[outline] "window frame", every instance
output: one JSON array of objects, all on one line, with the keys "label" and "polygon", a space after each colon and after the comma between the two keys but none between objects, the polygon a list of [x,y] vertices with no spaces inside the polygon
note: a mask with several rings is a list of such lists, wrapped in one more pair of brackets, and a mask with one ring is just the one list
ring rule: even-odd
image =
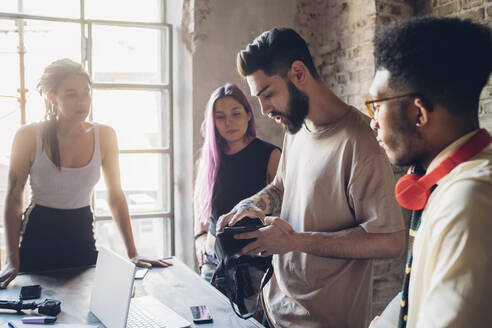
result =
[{"label": "window frame", "polygon": [[[167,63],[161,58],[162,76],[168,75],[164,83],[125,83],[103,82],[93,81],[93,90],[143,90],[167,92],[167,97],[161,97],[161,111],[168,109],[168,122],[164,122],[164,114],[162,124],[167,124],[167,136],[168,143],[167,147],[119,149],[119,154],[139,155],[144,154],[167,154],[169,163],[168,185],[162,188],[168,188],[167,192],[169,204],[167,212],[163,210],[142,212],[130,212],[131,221],[150,218],[163,220],[163,239],[166,244],[162,245],[165,253],[167,248],[171,246],[171,255],[175,256],[175,241],[174,190],[173,121],[173,50],[172,25],[165,23],[165,0],[161,0],[161,21],[156,23],[114,20],[85,19],[85,0],[80,0],[80,19],[46,16],[18,13],[0,12],[0,19],[10,19],[16,21],[28,20],[78,23],[80,27],[82,65],[86,68],[92,78],[93,74],[92,65],[93,60],[92,53],[93,25],[123,27],[134,27],[148,29],[159,29],[162,33],[166,33],[167,46],[161,42],[161,49],[167,50]],[[22,103],[27,91],[21,82],[18,98],[21,106],[21,126],[26,124],[25,107]],[[112,220],[112,215],[98,215],[94,212],[95,222]],[[22,12],[22,0],[18,0],[18,10]],[[23,51],[24,41],[20,41],[19,53]],[[24,74],[23,60],[21,60],[20,73]],[[94,209],[95,197],[93,193],[91,204]],[[167,174],[167,168],[162,167],[162,175]],[[167,193],[163,192],[161,198]],[[91,111],[90,120],[93,116]],[[166,73],[164,67],[168,68]],[[164,37],[160,37],[163,42]],[[162,204],[166,200],[162,199]]]}]

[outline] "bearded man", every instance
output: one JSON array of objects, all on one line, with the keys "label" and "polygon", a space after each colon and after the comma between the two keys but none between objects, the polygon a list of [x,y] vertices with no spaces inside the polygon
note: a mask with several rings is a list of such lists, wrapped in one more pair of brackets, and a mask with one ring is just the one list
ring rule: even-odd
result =
[{"label": "bearded man", "polygon": [[274,275],[263,291],[263,305],[270,327],[367,327],[371,314],[372,288],[372,259],[401,256],[405,244],[404,225],[400,209],[393,195],[394,179],[390,164],[371,130],[368,117],[339,99],[320,79],[305,41],[293,29],[273,29],[260,35],[246,49],[239,52],[237,58],[238,71],[247,81],[252,95],[258,98],[263,113],[273,119],[287,130],[277,175],[272,183],[251,198],[242,201],[229,213],[220,218],[217,226],[219,232],[227,225],[233,225],[246,216],[260,218],[267,226],[257,231],[236,235],[236,238],[257,238],[241,250],[241,254],[273,255]]}]

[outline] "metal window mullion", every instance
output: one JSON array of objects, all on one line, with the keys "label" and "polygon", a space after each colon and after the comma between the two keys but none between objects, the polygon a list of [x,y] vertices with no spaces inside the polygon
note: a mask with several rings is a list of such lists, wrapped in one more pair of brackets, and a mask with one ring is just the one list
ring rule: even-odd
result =
[{"label": "metal window mullion", "polygon": [[121,154],[171,154],[171,150],[168,148],[151,148],[149,149],[120,149],[119,152]]},{"label": "metal window mullion", "polygon": [[[85,19],[85,0],[80,0],[80,18],[78,19],[56,17],[18,13],[10,13],[0,12],[0,17],[4,18],[73,23],[77,23],[81,25],[81,59],[89,74],[93,77],[92,56],[92,24],[111,25],[125,27],[136,27],[156,29],[162,30],[166,28],[168,35],[168,84],[130,84],[108,83],[94,83],[94,87],[104,89],[116,89],[161,90],[159,91],[168,90],[168,107],[169,127],[168,132],[169,148],[153,149],[148,150],[140,149],[123,150],[119,153],[137,154],[138,153],[156,153],[169,154],[169,183],[168,187],[169,197],[169,212],[161,212],[141,214],[134,213],[131,219],[138,219],[152,217],[156,217],[169,218],[171,226],[171,253],[175,256],[175,243],[174,202],[174,164],[173,147],[174,143],[173,138],[173,76],[173,59],[172,25],[165,23],[165,1],[161,0],[161,23],[97,20]],[[107,216],[96,216],[96,221],[113,219],[111,215]],[[95,208],[95,196],[93,192],[92,201],[92,207]],[[161,110],[164,109],[164,97],[162,97]],[[23,0],[18,0],[18,3],[22,6]],[[163,64],[161,66],[162,72],[162,76],[164,76]],[[163,48],[165,42],[162,42],[161,49]],[[89,119],[93,119],[92,112]]]},{"label": "metal window mullion", "polygon": [[138,90],[155,90],[159,91],[163,90],[167,90],[170,88],[169,84],[161,84],[155,83],[157,84],[145,83],[124,83],[104,82],[93,82],[92,87],[96,89],[115,89]]},{"label": "metal window mullion", "polygon": [[7,18],[18,19],[39,20],[61,22],[66,22],[82,24],[90,24],[111,25],[127,27],[135,27],[148,28],[161,29],[164,27],[170,28],[170,24],[163,23],[135,22],[127,21],[105,20],[75,18],[59,17],[48,16],[27,14],[21,13],[16,13],[0,12],[1,17]]},{"label": "metal window mullion", "polygon": [[172,28],[168,26],[167,30],[168,36],[168,46],[169,44],[168,53],[168,81],[169,87],[168,91],[169,129],[169,137],[168,135],[170,153],[169,160],[169,190],[170,204],[169,204],[171,232],[171,255],[174,256],[175,254],[175,232],[174,189],[174,144],[173,121],[174,123],[173,114],[174,109],[173,92],[173,39]]},{"label": "metal window mullion", "polygon": [[[145,219],[154,218],[162,218],[163,220],[166,218],[170,218],[171,214],[170,212],[162,212],[158,211],[160,212],[146,212],[134,213],[130,215],[132,221],[133,220]],[[112,215],[95,215],[95,221],[107,221],[112,220]]]}]

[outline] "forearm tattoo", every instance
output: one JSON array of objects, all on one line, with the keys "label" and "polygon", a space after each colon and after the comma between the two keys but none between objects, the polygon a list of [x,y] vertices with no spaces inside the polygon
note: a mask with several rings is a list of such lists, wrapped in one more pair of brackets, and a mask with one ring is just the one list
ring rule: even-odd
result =
[{"label": "forearm tattoo", "polygon": [[270,188],[266,188],[262,194],[259,196],[264,197],[268,198],[268,208],[264,210],[268,215],[274,214],[280,212],[281,207],[282,203],[282,194],[278,188],[273,186],[270,186]]},{"label": "forearm tattoo", "polygon": [[263,211],[267,210],[266,209],[266,203],[262,198],[258,198],[260,199],[258,200],[256,206],[262,210]]},{"label": "forearm tattoo", "polygon": [[240,201],[233,209],[233,211],[236,211],[240,209],[244,209],[247,210],[252,208],[256,206],[255,205],[251,199],[247,199]]},{"label": "forearm tattoo", "polygon": [[8,186],[9,184],[8,192],[9,197],[13,192],[17,184],[18,179],[14,171],[10,170],[9,173]]},{"label": "forearm tattoo", "polygon": [[233,211],[244,210],[248,210],[252,208],[258,208],[265,212],[268,216],[280,212],[281,207],[282,203],[282,192],[276,187],[269,185],[262,191],[258,194],[251,198],[246,199],[239,202],[233,209]]}]

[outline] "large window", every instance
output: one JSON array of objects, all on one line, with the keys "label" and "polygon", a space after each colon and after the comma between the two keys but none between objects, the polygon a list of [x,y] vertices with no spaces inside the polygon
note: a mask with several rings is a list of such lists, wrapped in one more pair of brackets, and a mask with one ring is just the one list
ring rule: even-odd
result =
[{"label": "large window", "polygon": [[[0,0],[0,71],[2,75],[0,82],[0,214],[3,218],[10,149],[14,133],[21,125],[40,121],[44,115],[44,104],[35,87],[44,67],[56,59],[69,58],[82,63],[88,70],[93,80],[93,103],[91,117],[93,121],[112,126],[117,132],[120,150],[121,181],[129,206],[136,245],[141,254],[156,257],[168,256],[174,253],[172,129],[171,33],[169,25],[164,23],[164,0],[149,0],[138,2],[131,0]],[[92,203],[96,219],[96,237],[99,245],[106,245],[125,255],[126,250],[116,226],[113,222],[106,199],[107,191],[102,177],[95,189]],[[4,238],[2,234],[0,248],[4,254]]]}]

